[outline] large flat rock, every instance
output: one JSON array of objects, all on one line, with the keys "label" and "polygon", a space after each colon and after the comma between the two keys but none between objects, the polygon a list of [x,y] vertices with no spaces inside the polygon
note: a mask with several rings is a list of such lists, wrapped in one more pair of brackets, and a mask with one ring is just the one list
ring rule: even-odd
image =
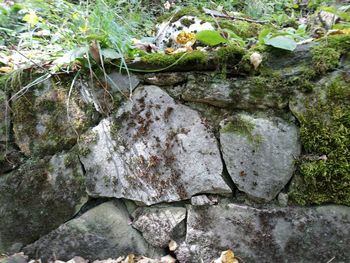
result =
[{"label": "large flat rock", "polygon": [[200,193],[219,193],[226,194],[232,192],[221,176],[223,168],[216,139],[205,121],[201,119],[198,113],[186,106],[176,103],[166,92],[155,86],[144,86],[136,89],[131,100],[121,107],[117,115],[101,121],[99,125],[95,127],[82,145],[82,153],[81,160],[86,170],[88,190],[91,195],[97,197],[113,197],[130,199],[150,205],[155,203],[176,201],[188,199],[193,195]]},{"label": "large flat rock", "polygon": [[139,232],[131,226],[129,215],[123,203],[117,200],[104,203],[90,210],[79,217],[69,221],[47,235],[42,237],[34,243],[25,247],[24,252],[32,258],[40,258],[45,262],[56,259],[64,260],[68,260],[78,255],[90,261],[100,259],[115,258],[132,253],[140,255],[151,256],[157,257],[163,254],[163,250],[155,249],[148,245]]},{"label": "large flat rock", "polygon": [[236,255],[245,262],[301,262],[305,263],[328,262],[334,257],[334,262],[348,262],[350,255],[350,208],[343,206],[325,206],[306,208],[299,208],[295,207],[271,209],[260,209],[232,204],[206,207],[189,206],[188,213],[187,235],[186,239],[187,247],[183,250],[188,256],[182,255],[183,262],[201,262],[200,258],[206,263],[220,256],[221,251],[232,249]]},{"label": "large flat rock", "polygon": [[293,174],[295,161],[300,153],[300,146],[298,130],[294,124],[286,122],[279,118],[270,119],[258,118],[244,114],[240,114],[229,120],[225,120],[221,123],[220,138],[223,156],[228,171],[231,177],[238,189],[246,193],[251,197],[265,201],[269,201],[276,197],[276,196],[288,182]]},{"label": "large flat rock", "polygon": [[14,171],[0,176],[0,253],[11,252],[15,252],[23,246],[36,240],[41,236],[46,234],[74,216],[87,199],[87,195],[85,191],[84,175],[77,156],[66,154],[58,154],[50,158],[46,158],[42,160],[38,161],[29,160]]}]

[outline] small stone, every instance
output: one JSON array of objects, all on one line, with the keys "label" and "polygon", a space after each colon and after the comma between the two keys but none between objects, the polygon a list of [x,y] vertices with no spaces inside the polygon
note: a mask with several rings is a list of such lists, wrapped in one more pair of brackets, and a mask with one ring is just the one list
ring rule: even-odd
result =
[{"label": "small stone", "polygon": [[170,251],[175,251],[176,250],[178,246],[176,242],[177,241],[172,240],[170,241],[168,246]]},{"label": "small stone", "polygon": [[288,204],[288,194],[284,193],[282,193],[282,192],[278,194],[278,202],[280,206],[286,207]]}]

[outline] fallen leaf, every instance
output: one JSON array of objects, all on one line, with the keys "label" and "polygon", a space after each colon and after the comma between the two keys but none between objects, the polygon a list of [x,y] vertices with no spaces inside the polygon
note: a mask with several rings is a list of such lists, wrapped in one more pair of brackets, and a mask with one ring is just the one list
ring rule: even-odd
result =
[{"label": "fallen leaf", "polygon": [[10,67],[4,66],[5,67],[0,67],[0,72],[4,73],[8,73],[13,71],[14,70]]},{"label": "fallen leaf", "polygon": [[175,251],[178,246],[176,242],[177,241],[172,240],[170,241],[168,246],[170,251]]}]

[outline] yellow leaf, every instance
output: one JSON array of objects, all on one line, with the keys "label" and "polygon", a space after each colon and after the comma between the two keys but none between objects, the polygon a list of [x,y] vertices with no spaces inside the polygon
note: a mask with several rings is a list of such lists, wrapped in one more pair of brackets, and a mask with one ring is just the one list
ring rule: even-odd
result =
[{"label": "yellow leaf", "polygon": [[30,10],[28,14],[27,14],[21,19],[26,22],[32,26],[34,26],[38,24],[42,19],[41,17],[37,16],[34,10]]},{"label": "yellow leaf", "polygon": [[82,33],[86,33],[88,31],[88,27],[85,23],[85,25],[81,27],[79,27],[79,29]]}]

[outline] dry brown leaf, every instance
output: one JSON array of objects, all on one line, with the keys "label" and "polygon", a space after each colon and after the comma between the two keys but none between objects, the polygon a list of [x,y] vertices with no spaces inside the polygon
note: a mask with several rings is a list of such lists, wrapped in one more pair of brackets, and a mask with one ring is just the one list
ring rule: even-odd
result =
[{"label": "dry brown leaf", "polygon": [[10,67],[4,66],[5,67],[0,67],[0,72],[4,73],[8,73],[13,71],[14,70]]}]

